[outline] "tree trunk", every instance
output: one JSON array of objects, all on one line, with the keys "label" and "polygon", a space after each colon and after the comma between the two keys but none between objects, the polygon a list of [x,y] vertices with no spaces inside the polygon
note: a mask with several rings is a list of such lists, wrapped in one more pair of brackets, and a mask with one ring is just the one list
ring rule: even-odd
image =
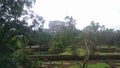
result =
[{"label": "tree trunk", "polygon": [[89,61],[90,54],[90,50],[88,46],[88,44],[89,43],[85,42],[86,50],[87,48],[87,53],[86,57],[83,62],[82,68],[85,68],[87,64],[88,59]]}]

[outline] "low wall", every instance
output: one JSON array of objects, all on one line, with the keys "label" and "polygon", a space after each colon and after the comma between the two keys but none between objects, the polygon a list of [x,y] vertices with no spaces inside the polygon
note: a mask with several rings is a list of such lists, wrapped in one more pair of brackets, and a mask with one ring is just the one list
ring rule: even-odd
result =
[{"label": "low wall", "polygon": [[[34,55],[30,55],[30,57],[34,59],[38,59],[44,61],[54,61],[67,60],[84,60],[85,57],[84,56],[70,55],[62,55],[48,56],[40,56]],[[90,59],[88,60],[120,60],[120,55],[93,55],[95,56],[90,56]]]}]

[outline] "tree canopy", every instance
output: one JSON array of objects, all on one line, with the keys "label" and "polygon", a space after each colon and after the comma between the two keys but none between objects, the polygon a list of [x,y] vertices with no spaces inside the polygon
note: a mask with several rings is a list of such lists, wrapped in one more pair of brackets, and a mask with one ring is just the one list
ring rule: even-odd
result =
[{"label": "tree canopy", "polygon": [[[23,15],[23,11],[27,11],[32,5],[35,1],[33,0],[0,0],[0,9],[1,7],[0,12],[0,40],[1,38],[0,45],[0,67],[3,68],[15,68],[17,67],[17,63],[16,63],[17,61],[14,56],[13,53],[22,47],[24,47],[22,46],[26,43],[26,39],[28,35],[29,29],[28,25],[27,27],[27,22],[23,20],[19,20],[19,18]],[[28,9],[23,9],[26,7]]]}]

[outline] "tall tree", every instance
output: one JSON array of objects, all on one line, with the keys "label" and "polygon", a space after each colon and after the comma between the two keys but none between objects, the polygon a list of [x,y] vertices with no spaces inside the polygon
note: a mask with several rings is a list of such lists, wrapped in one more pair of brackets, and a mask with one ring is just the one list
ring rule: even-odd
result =
[{"label": "tall tree", "polygon": [[70,29],[76,29],[75,24],[76,24],[76,20],[72,18],[74,17],[70,16],[72,17],[67,16],[63,19],[65,20],[65,25],[68,29],[72,30]]},{"label": "tall tree", "polygon": [[67,46],[71,46],[71,49],[74,55],[76,55],[76,52],[75,51],[77,43],[76,42],[76,38],[79,34],[79,31],[77,30],[68,30],[70,31],[65,30],[64,32],[59,32],[54,36],[53,37],[51,41],[50,42],[50,49],[48,50],[53,51],[60,53],[64,52],[64,50]]},{"label": "tall tree", "polygon": [[101,30],[101,25],[100,27],[99,23],[94,23],[94,21],[92,21],[91,24],[84,28],[83,31],[88,37],[87,40],[88,38],[90,42],[91,41],[92,44],[90,46],[91,50],[90,48],[91,52],[92,55],[94,52],[94,50],[97,44],[98,41],[99,43],[98,39],[98,35],[100,30]]},{"label": "tall tree", "polygon": [[31,29],[32,27],[32,30],[37,30],[45,28],[44,27],[44,23],[45,21],[43,17],[38,15],[39,14],[37,14],[32,10],[28,10],[26,11],[23,12],[24,15],[20,18],[23,20],[27,22],[27,24],[28,22]]},{"label": "tall tree", "polygon": [[87,61],[88,61],[90,56],[93,55],[94,55],[97,43],[96,45],[97,41],[98,43],[97,39],[98,41],[98,36],[97,36],[100,30],[100,26],[99,23],[94,23],[94,21],[92,21],[90,25],[89,25],[83,29],[83,38],[84,36],[83,41],[85,46],[87,50],[87,54],[85,59],[84,60],[83,64],[83,68],[85,68],[86,65],[87,67]]},{"label": "tall tree", "polygon": [[23,42],[25,43],[25,40],[27,36],[27,33],[29,29],[27,26],[26,22],[22,20],[21,22],[18,18],[21,17],[23,10],[25,11],[27,10],[24,10],[24,7],[28,8],[27,9],[31,7],[32,3],[36,2],[32,0],[0,0],[0,40],[1,38],[0,43],[0,67],[3,68],[16,68],[17,63],[15,62],[17,62],[14,57],[13,54],[18,48],[20,48]]}]

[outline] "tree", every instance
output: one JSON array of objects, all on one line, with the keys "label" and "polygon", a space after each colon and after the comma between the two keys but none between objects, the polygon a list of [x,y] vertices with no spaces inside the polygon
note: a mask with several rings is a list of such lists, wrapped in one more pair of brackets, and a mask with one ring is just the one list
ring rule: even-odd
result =
[{"label": "tree", "polygon": [[39,14],[37,14],[32,10],[26,10],[28,11],[24,11],[24,16],[20,17],[23,18],[21,19],[28,23],[32,23],[28,26],[31,26],[29,27],[33,29],[31,30],[40,30],[44,28],[44,23],[45,21],[43,17],[38,15]]},{"label": "tree", "polygon": [[[85,47],[87,52],[87,55],[86,53],[85,58],[83,62],[82,68],[87,68],[87,63],[89,59],[90,56],[94,54],[93,52],[94,48],[94,42],[92,40],[94,39],[91,38],[91,34],[83,32],[82,32],[79,37],[79,43],[83,43],[81,44],[85,46],[82,47]],[[93,37],[93,36],[92,35],[92,37]]]},{"label": "tree", "polygon": [[120,47],[120,40],[119,42],[120,38],[120,30],[118,30],[114,33],[116,33],[115,36],[114,40],[113,38],[114,44],[115,45],[117,45],[115,46]]},{"label": "tree", "polygon": [[76,55],[76,51],[75,50],[77,45],[76,40],[77,36],[79,35],[79,31],[77,30],[66,30],[62,32],[57,32],[59,33],[55,34],[55,37],[54,35],[50,42],[50,49],[48,50],[55,52],[60,53],[64,52],[64,50],[67,46],[71,46],[71,49],[73,53],[73,55]]},{"label": "tree", "polygon": [[25,5],[28,8],[30,8],[32,4],[32,3],[36,2],[32,0],[0,0],[0,9],[1,7],[0,12],[0,40],[1,38],[0,43],[0,67],[3,68],[16,68],[17,66],[17,60],[15,59],[13,53],[14,55],[14,52],[18,50],[26,41],[26,39],[29,29],[26,22],[23,20],[21,21],[17,18],[21,17],[23,10],[25,11],[27,10],[24,10]]},{"label": "tree", "polygon": [[55,35],[50,42],[50,49],[48,50],[57,52],[58,50],[58,53],[64,52],[64,50],[67,46],[71,46],[71,47],[72,52],[76,53],[74,52],[76,47],[75,46],[75,39],[79,32],[76,31],[79,31],[75,28],[75,24],[76,20],[75,21],[71,15],[71,17],[67,16],[65,18],[64,25],[62,25],[63,29],[62,31],[55,34]]},{"label": "tree", "polygon": [[[107,29],[109,28],[105,29],[104,31],[101,31],[101,35],[102,39],[101,38],[102,44],[107,45],[110,47],[112,45],[114,45],[114,41],[113,40],[115,39],[116,33],[113,29]],[[103,40],[103,38],[104,38],[104,39]]]},{"label": "tree", "polygon": [[39,45],[41,49],[42,48],[49,48],[49,46],[48,46],[50,41],[52,37],[52,34],[48,33],[50,32],[41,31],[38,29],[39,30],[35,30],[31,31],[30,35],[29,33],[30,37],[28,41],[28,45],[30,46]]},{"label": "tree", "polygon": [[56,53],[62,53],[65,48],[67,45],[68,44],[64,42],[68,42],[68,40],[66,40],[66,38],[63,32],[59,32],[54,36],[53,37],[50,42],[50,49],[49,50]]},{"label": "tree", "polygon": [[100,23],[94,23],[94,21],[92,21],[91,24],[84,28],[83,31],[85,34],[86,36],[87,34],[87,40],[88,38],[91,43],[89,46],[90,46],[91,54],[94,54],[94,50],[96,46],[99,41],[99,40],[98,36],[100,31],[102,30],[100,25],[98,24]]},{"label": "tree", "polygon": [[65,25],[68,29],[72,30],[70,29],[77,29],[75,27],[76,21],[77,20],[73,19],[72,15],[71,17],[67,16],[64,18],[65,22],[66,25]]},{"label": "tree", "polygon": [[88,61],[90,56],[93,55],[94,55],[96,47],[96,46],[99,41],[96,40],[98,40],[98,36],[100,29],[101,31],[101,25],[100,27],[99,23],[94,23],[94,21],[92,21],[90,25],[89,25],[83,29],[83,41],[85,46],[87,50],[87,54],[85,59],[84,60],[82,68],[86,68],[84,67],[87,66],[87,61]]}]

